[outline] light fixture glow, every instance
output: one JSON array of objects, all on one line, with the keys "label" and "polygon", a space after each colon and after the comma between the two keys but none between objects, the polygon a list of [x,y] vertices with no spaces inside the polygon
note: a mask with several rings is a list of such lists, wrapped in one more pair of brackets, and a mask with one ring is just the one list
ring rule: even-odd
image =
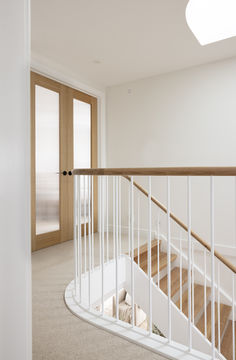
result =
[{"label": "light fixture glow", "polygon": [[186,8],[186,17],[187,23],[189,27],[201,45],[205,45],[235,36],[236,36],[236,0],[190,0]]}]

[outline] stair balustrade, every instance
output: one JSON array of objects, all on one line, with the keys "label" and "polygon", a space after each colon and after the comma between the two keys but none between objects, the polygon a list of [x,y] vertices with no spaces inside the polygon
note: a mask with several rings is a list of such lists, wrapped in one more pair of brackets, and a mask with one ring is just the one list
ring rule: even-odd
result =
[{"label": "stair balustrade", "polygon": [[[73,170],[74,180],[74,254],[75,264],[73,281],[66,290],[65,299],[68,306],[73,312],[82,317],[82,313],[93,315],[97,326],[105,328],[122,336],[122,331],[118,331],[118,325],[125,328],[125,337],[167,357],[188,359],[197,358],[235,360],[235,281],[236,267],[216,249],[215,240],[216,234],[215,211],[215,178],[220,176],[225,178],[236,177],[236,168],[137,168],[135,169],[77,169]],[[209,239],[205,240],[193,231],[192,220],[192,177],[209,178],[210,230]],[[171,179],[176,176],[186,178],[186,203],[187,225],[171,212]],[[130,296],[131,315],[128,327],[120,320],[119,293],[124,287]],[[137,305],[147,314],[147,326],[145,330],[136,328],[135,320]],[[158,200],[159,196],[163,197],[163,190],[153,185],[158,178],[165,179],[166,207]],[[107,301],[113,300],[114,318],[107,315]],[[155,326],[165,337],[152,333]],[[146,182],[147,190],[137,181]],[[93,321],[88,316],[87,321]]]}]

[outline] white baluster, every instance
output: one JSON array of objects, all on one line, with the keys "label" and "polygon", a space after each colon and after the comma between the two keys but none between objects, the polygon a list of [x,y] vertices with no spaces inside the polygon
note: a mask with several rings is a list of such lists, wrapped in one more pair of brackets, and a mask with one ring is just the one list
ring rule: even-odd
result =
[{"label": "white baluster", "polygon": [[180,230],[180,309],[182,312],[182,233]]},{"label": "white baluster", "polygon": [[86,273],[87,267],[87,257],[86,240],[86,205],[87,201],[86,196],[86,178],[88,177],[84,176],[84,273]]},{"label": "white baluster", "polygon": [[151,256],[151,240],[152,228],[151,223],[152,219],[151,204],[151,176],[149,176],[148,179],[148,267],[149,287],[149,335],[153,334],[152,333],[152,275]]},{"label": "white baluster", "polygon": [[118,215],[119,208],[118,205],[118,177],[116,177],[116,213],[116,230],[115,249],[115,253],[116,271],[116,319],[119,320],[119,279],[118,254]]},{"label": "white baluster", "polygon": [[74,176],[74,199],[74,240],[74,283],[75,293],[75,297],[77,297],[77,292],[78,274],[78,257],[77,238],[78,215],[77,212],[77,176]]},{"label": "white baluster", "polygon": [[88,179],[88,265],[89,269],[88,284],[88,304],[90,310],[91,304],[91,177],[89,174]]},{"label": "white baluster", "polygon": [[116,234],[115,221],[116,220],[115,215],[116,206],[115,202],[116,192],[115,186],[116,178],[117,177],[113,176],[113,259],[115,259],[115,238]]},{"label": "white baluster", "polygon": [[204,334],[205,332],[205,337],[207,337],[207,319],[206,302],[206,249],[204,246],[204,330],[205,328]]},{"label": "white baluster", "polygon": [[192,322],[194,325],[194,241],[192,241]]},{"label": "white baluster", "polygon": [[217,310],[218,332],[218,350],[220,353],[220,341],[221,337],[220,330],[220,263],[218,260],[217,275]]},{"label": "white baluster", "polygon": [[157,226],[157,270],[158,274],[157,272],[158,280],[158,288],[160,288],[160,219],[159,221],[160,217],[160,213],[158,210]]},{"label": "white baluster", "polygon": [[102,286],[102,315],[104,315],[104,194],[105,196],[104,187],[104,177],[101,177],[101,216],[101,227],[102,233],[101,240],[101,268]]},{"label": "white baluster", "polygon": [[191,315],[191,183],[189,175],[187,178],[187,200],[188,206],[187,204],[188,220],[188,337],[189,349],[191,352],[192,346],[192,334]]},{"label": "white baluster", "polygon": [[109,222],[108,224],[109,216],[109,212],[108,199],[109,201],[108,196],[108,187],[109,183],[108,180],[108,176],[106,176],[106,238],[107,254],[107,261],[109,261]]},{"label": "white baluster", "polygon": [[235,248],[236,246],[236,175],[234,179],[235,181],[234,189],[235,195]]},{"label": "white baluster", "polygon": [[212,353],[212,358],[215,359],[215,266],[214,245],[214,179],[211,175],[210,180],[210,202],[211,222],[211,327],[212,331],[211,333]]},{"label": "white baluster", "polygon": [[236,274],[232,273],[232,344],[233,356],[233,360],[235,360],[235,328],[235,275]]},{"label": "white baluster", "polygon": [[128,187],[128,254],[130,257],[130,251],[131,247],[130,240],[131,242],[130,235],[130,187]]},{"label": "white baluster", "polygon": [[121,241],[121,178],[119,175],[119,253],[121,256],[121,248],[122,250]]},{"label": "white baluster", "polygon": [[168,284],[168,341],[171,341],[171,260],[170,262],[171,256],[171,246],[170,241],[171,243],[170,223],[170,178],[168,175],[167,180],[167,264]]},{"label": "white baluster", "polygon": [[79,174],[78,179],[77,189],[78,195],[78,231],[79,247],[78,245],[79,253],[79,285],[80,283],[79,290],[79,294],[80,304],[82,300],[82,252],[81,233],[82,229],[81,224],[81,177]]},{"label": "white baluster", "polygon": [[91,208],[92,206],[91,211],[92,221],[91,225],[92,239],[92,268],[94,271],[94,178],[92,175],[91,188],[91,201],[92,199]]},{"label": "white baluster", "polygon": [[138,249],[138,267],[140,264],[140,196],[138,192],[138,202],[137,219],[137,242],[138,244],[137,243]]},{"label": "white baluster", "polygon": [[131,225],[130,223],[131,233],[131,297],[132,315],[132,326],[133,328],[135,324],[134,321],[135,314],[134,311],[134,209],[133,190],[133,176],[131,176],[130,189],[130,197],[131,195],[130,202],[130,217]]},{"label": "white baluster", "polygon": [[100,176],[98,177],[99,189],[99,264],[101,269],[102,257],[102,251],[101,247],[102,239],[101,241],[102,235],[102,215],[101,217],[102,211],[102,177]]}]

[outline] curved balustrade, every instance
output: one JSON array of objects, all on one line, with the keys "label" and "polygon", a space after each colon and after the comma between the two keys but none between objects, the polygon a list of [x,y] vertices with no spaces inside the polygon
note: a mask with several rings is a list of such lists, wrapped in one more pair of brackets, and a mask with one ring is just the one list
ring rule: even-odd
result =
[{"label": "curved balustrade", "polygon": [[[73,312],[91,322],[161,354],[174,358],[215,358],[235,360],[235,280],[236,266],[215,250],[215,195],[214,176],[236,176],[236,168],[147,168],[145,169],[77,169],[73,171],[74,179],[74,235],[75,257],[75,279],[68,287],[65,295],[66,303]],[[192,230],[192,205],[191,176],[204,176],[210,179],[209,193],[210,203],[210,244]],[[187,177],[187,225],[171,212],[171,198],[170,183],[173,175]],[[154,194],[152,187],[156,177],[166,176],[166,190],[167,206],[163,205]],[[98,235],[94,236],[95,220],[93,214],[93,204],[97,195],[99,204]],[[148,191],[134,180],[134,176],[147,176]],[[144,313],[146,317],[145,330],[139,328],[139,311]],[[123,288],[129,296],[129,300],[120,303],[120,293]],[[121,321],[122,311],[128,313],[129,325]],[[89,194],[82,194],[81,190],[86,182]],[[165,338],[152,333],[157,327]],[[94,184],[98,179],[98,195],[94,191]],[[88,208],[84,207],[87,195]],[[173,236],[179,232],[179,237]]]}]

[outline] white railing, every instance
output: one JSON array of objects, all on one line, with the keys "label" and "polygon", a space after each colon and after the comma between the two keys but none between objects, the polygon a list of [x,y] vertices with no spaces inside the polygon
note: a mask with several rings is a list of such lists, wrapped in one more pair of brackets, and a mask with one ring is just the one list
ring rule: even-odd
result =
[{"label": "white railing", "polygon": [[[215,250],[215,195],[214,180],[215,176],[236,176],[236,168],[224,168],[170,169],[92,169],[74,170],[74,231],[75,277],[70,287],[76,305],[95,315],[99,314],[111,324],[122,324],[122,311],[120,301],[122,287],[131,297],[126,301],[129,324],[127,336],[134,340],[133,332],[141,331],[145,340],[138,342],[168,356],[174,357],[175,353],[182,356],[206,356],[213,359],[228,356],[228,360],[235,360],[235,279],[236,267]],[[192,231],[192,195],[191,184],[192,176],[209,176],[210,182],[209,190],[210,204],[210,236],[209,243]],[[187,226],[171,212],[171,186],[172,176],[186,176],[187,209]],[[167,207],[161,204],[153,194],[160,194],[154,181],[166,175],[166,197]],[[146,314],[146,326],[144,330],[137,329],[139,310]],[[134,176],[147,182],[147,191],[134,180]],[[154,325],[163,333],[165,338],[153,334]],[[225,289],[222,285],[230,280],[231,284]],[[162,350],[157,350],[159,341],[162,345]],[[228,343],[228,351],[226,356],[225,343]],[[98,228],[98,237],[93,231]],[[224,339],[231,335],[231,341]],[[150,346],[150,339],[155,342]],[[232,330],[228,329],[232,322]],[[210,313],[211,319],[210,323],[208,317]],[[172,280],[172,276],[178,276]]]}]

